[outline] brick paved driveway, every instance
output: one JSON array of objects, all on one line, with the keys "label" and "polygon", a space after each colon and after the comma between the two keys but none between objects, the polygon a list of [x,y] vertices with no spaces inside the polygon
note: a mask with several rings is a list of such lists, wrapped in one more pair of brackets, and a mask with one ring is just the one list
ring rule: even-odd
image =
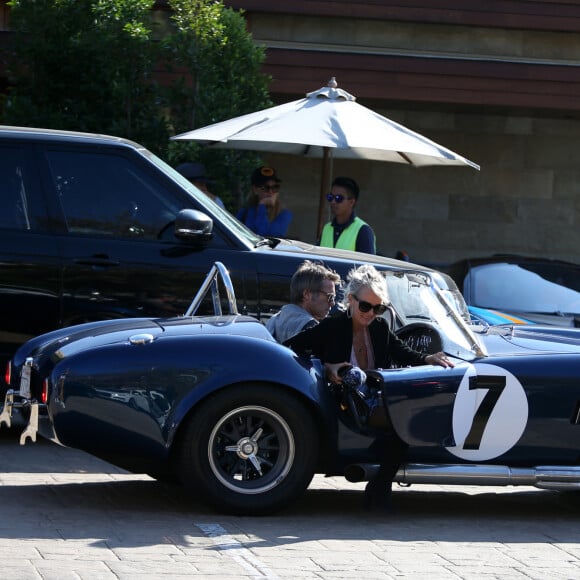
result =
[{"label": "brick paved driveway", "polygon": [[146,476],[128,474],[85,454],[41,441],[20,448],[14,431],[0,430],[0,579],[5,580],[71,579],[142,580],[163,578],[256,579],[414,579],[541,580],[580,579],[580,495],[562,494],[526,488],[504,488],[417,486],[396,490],[397,514],[387,517],[368,516],[361,508],[363,484],[349,484],[342,479],[317,477],[304,497],[294,507],[273,517],[239,518],[216,514],[178,488],[157,483]]}]

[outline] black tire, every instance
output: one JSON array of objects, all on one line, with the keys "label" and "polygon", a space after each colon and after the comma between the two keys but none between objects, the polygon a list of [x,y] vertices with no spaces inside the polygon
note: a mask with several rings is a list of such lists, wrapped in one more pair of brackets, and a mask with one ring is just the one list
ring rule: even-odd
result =
[{"label": "black tire", "polygon": [[181,443],[178,469],[182,483],[198,492],[217,509],[223,512],[238,515],[266,515],[282,509],[301,496],[312,480],[317,462],[318,440],[316,426],[307,408],[296,396],[271,386],[242,385],[221,391],[204,403],[190,419],[185,429]]}]

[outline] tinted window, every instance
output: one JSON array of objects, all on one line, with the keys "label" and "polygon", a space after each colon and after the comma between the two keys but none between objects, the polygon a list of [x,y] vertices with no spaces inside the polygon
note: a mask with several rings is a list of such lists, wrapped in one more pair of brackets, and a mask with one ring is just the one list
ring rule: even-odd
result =
[{"label": "tinted window", "polygon": [[580,275],[577,269],[552,264],[526,265],[499,263],[473,267],[464,282],[465,294],[471,297],[471,304],[481,307],[537,313],[576,312],[580,311]]},{"label": "tinted window", "polygon": [[38,190],[35,194],[31,182],[31,177],[26,150],[20,147],[0,147],[0,228],[5,229],[34,230],[41,229],[45,215],[44,207],[40,207],[41,203]]},{"label": "tinted window", "polygon": [[96,152],[62,151],[48,151],[47,156],[56,190],[59,196],[68,229],[71,233],[147,239],[156,239],[163,228],[174,219],[180,208],[170,196],[166,195],[162,186],[137,164],[123,156]]}]

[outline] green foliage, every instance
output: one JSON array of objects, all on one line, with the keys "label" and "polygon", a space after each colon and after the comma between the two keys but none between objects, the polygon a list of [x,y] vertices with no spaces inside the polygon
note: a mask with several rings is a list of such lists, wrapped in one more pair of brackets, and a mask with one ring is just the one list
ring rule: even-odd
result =
[{"label": "green foliage", "polygon": [[[3,123],[113,134],[140,142],[174,165],[186,160],[202,160],[216,181],[214,190],[232,210],[240,205],[248,176],[260,160],[255,154],[225,150],[207,150],[191,142],[171,142],[169,136],[270,106],[268,78],[260,72],[265,56],[264,50],[254,45],[241,13],[225,7],[220,0],[169,0],[171,9],[169,22],[160,19],[165,13],[153,10],[153,0],[10,0],[11,24],[14,34],[9,57],[10,89],[1,109]],[[172,79],[161,83],[162,77]]]},{"label": "green foliage", "polygon": [[209,40],[221,42],[224,35],[224,27],[221,21],[221,16],[224,9],[223,2],[202,0],[169,0],[172,11],[172,18],[177,30],[176,37],[184,43],[182,53],[194,55],[196,51],[196,45]]},{"label": "green foliage", "polygon": [[13,57],[10,66],[12,88],[10,92],[5,112],[6,121],[12,124],[108,133],[136,139],[152,147],[169,136],[160,111],[157,87],[151,75],[158,49],[150,40],[152,30],[151,9],[155,0],[97,0],[78,2],[74,0],[37,0],[33,1],[12,0],[11,5],[11,23],[15,33]]},{"label": "green foliage", "polygon": [[[255,46],[240,13],[225,7],[219,2],[213,2],[211,13],[200,21],[207,27],[200,31],[200,22],[196,18],[196,11],[175,10],[176,33],[166,40],[168,48],[174,56],[173,63],[186,68],[194,80],[190,85],[183,81],[174,83],[171,90],[173,95],[167,100],[173,104],[179,104],[179,109],[173,108],[171,114],[174,135],[258,110],[272,105],[268,90],[269,78],[260,72],[265,56],[264,48]],[[260,157],[254,153],[231,150],[204,149],[192,142],[171,142],[168,157],[174,164],[194,159],[203,161],[216,182],[213,189],[231,209],[242,205],[245,191],[249,188],[249,176],[254,168],[261,163]],[[171,7],[193,4],[185,0],[171,0]]]}]

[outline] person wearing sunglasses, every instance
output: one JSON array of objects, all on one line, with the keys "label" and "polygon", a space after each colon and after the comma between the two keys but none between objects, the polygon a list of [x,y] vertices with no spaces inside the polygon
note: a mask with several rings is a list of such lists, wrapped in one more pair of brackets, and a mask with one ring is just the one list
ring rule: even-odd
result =
[{"label": "person wearing sunglasses", "polygon": [[[365,264],[351,270],[348,275],[343,300],[344,312],[324,319],[319,324],[296,335],[284,343],[299,355],[319,358],[324,364],[328,380],[335,384],[341,384],[340,370],[346,367],[358,367],[364,371],[375,368],[389,368],[394,364],[405,366],[431,364],[449,367],[455,366],[443,352],[426,355],[409,347],[397,337],[382,316],[389,306],[389,297],[385,278],[371,265]],[[380,462],[378,473],[367,485],[365,491],[365,505],[368,509],[389,511],[392,481],[405,455],[407,447],[392,428],[375,441]]]},{"label": "person wearing sunglasses", "polygon": [[371,227],[354,213],[359,196],[359,187],[356,181],[348,177],[336,177],[332,183],[331,190],[327,197],[332,217],[332,221],[325,224],[318,245],[325,247],[341,248],[347,250],[363,252],[370,254],[376,254],[376,240],[375,235]]},{"label": "person wearing sunglasses", "polygon": [[336,295],[336,287],[340,282],[340,276],[320,263],[304,260],[290,279],[290,297],[291,303],[283,306],[280,311],[270,318],[266,323],[266,327],[277,341],[282,343],[298,333],[317,324],[327,316],[335,303]]},{"label": "person wearing sunglasses", "polygon": [[279,197],[280,185],[281,181],[272,167],[262,166],[253,171],[251,178],[252,190],[245,206],[238,211],[236,217],[257,234],[264,236],[285,237],[293,216],[287,208],[282,207]]}]

